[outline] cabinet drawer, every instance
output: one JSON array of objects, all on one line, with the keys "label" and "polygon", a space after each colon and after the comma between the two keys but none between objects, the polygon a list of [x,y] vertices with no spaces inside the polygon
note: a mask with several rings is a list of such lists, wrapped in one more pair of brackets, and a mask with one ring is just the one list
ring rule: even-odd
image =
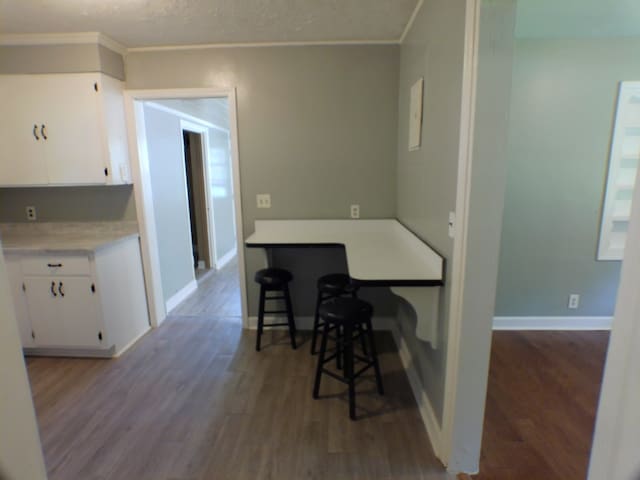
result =
[{"label": "cabinet drawer", "polygon": [[58,276],[71,275],[89,276],[91,273],[89,258],[82,256],[68,256],[61,255],[57,256],[38,256],[23,258],[21,262],[22,271],[24,275],[54,275]]}]

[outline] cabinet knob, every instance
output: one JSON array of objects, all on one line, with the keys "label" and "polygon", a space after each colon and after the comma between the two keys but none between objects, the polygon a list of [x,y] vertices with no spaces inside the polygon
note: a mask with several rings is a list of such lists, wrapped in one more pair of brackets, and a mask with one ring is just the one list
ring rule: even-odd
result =
[{"label": "cabinet knob", "polygon": [[57,297],[57,293],[55,291],[55,281],[52,281],[50,290],[53,296],[56,297]]},{"label": "cabinet knob", "polygon": [[41,138],[38,135],[37,130],[38,132],[38,126],[34,124],[33,129],[33,135],[37,141],[38,140]]}]

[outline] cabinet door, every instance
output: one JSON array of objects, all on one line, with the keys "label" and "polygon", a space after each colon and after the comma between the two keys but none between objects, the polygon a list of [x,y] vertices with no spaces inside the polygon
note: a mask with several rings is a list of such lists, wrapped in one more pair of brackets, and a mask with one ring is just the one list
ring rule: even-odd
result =
[{"label": "cabinet door", "polygon": [[35,346],[65,346],[67,343],[67,337],[62,318],[60,314],[58,289],[56,280],[50,277],[34,277],[26,276],[24,279],[26,290],[27,308],[31,323],[35,336]]},{"label": "cabinet door", "polygon": [[90,277],[61,277],[57,278],[59,296],[58,300],[59,312],[64,327],[66,338],[65,344],[72,347],[98,347],[105,343],[101,329],[101,323],[98,308],[98,299],[96,294],[92,292],[92,281]]},{"label": "cabinet door", "polygon": [[106,168],[105,151],[105,134],[99,106],[99,93],[95,89],[99,79],[99,74],[73,74],[71,75],[46,75],[41,77],[42,87],[48,94],[44,110],[46,115],[45,128],[46,163],[49,176],[49,184],[105,184],[107,180],[104,169]]},{"label": "cabinet door", "polygon": [[0,124],[0,185],[4,186],[27,185],[42,185],[48,183],[48,174],[44,157],[45,141],[42,136],[41,128],[44,121],[42,110],[46,100],[46,93],[38,86],[38,76],[28,75],[7,75],[0,77],[0,103],[1,107]]}]

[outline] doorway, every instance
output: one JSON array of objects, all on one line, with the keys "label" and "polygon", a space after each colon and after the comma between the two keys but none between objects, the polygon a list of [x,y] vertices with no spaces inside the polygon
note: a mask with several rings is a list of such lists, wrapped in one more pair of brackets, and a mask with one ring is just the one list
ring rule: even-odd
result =
[{"label": "doorway", "polygon": [[196,280],[201,279],[216,267],[212,259],[210,246],[214,229],[210,231],[208,222],[209,204],[207,196],[205,168],[205,153],[203,149],[203,134],[182,128],[185,171],[186,188],[188,200],[189,220],[192,244],[193,264]]},{"label": "doorway", "polygon": [[[238,217],[240,209],[235,102],[235,92],[206,89],[126,92],[127,115],[136,128],[131,134],[137,156],[132,162],[140,229],[148,297],[153,326],[158,326],[173,309],[182,314],[189,297],[194,308],[206,308],[203,302],[220,305],[219,299],[210,298],[217,292],[231,293],[229,302],[234,303],[233,316],[246,325],[246,303],[242,224]],[[226,284],[224,289],[215,286],[222,281]]]}]

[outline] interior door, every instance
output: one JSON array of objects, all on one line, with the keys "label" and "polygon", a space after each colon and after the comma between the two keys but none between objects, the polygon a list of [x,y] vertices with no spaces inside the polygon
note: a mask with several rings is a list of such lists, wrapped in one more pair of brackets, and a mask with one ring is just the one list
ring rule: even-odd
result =
[{"label": "interior door", "polygon": [[24,281],[26,288],[25,292],[27,301],[27,308],[35,336],[34,342],[36,346],[64,346],[66,343],[66,334],[60,313],[59,304],[59,295],[57,291],[57,281],[52,277],[35,277],[25,276]]},{"label": "interior door", "polygon": [[43,108],[46,101],[46,94],[38,86],[38,76],[28,75],[8,75],[0,77],[0,103],[2,110],[0,117],[0,185],[8,186],[23,185],[42,185],[48,183],[48,174],[44,154],[44,141],[41,130],[44,121]]},{"label": "interior door", "polygon": [[71,347],[97,347],[105,343],[99,339],[102,335],[97,305],[97,296],[91,290],[92,281],[90,277],[84,276],[58,277],[58,292],[60,296],[58,300],[61,318],[64,327],[66,339],[65,344]]},{"label": "interior door", "polygon": [[45,127],[47,154],[46,158],[49,175],[49,182],[55,184],[105,184],[107,180],[104,171],[106,167],[103,142],[107,134],[101,131],[102,125],[99,108],[99,94],[96,90],[100,77],[96,74],[74,74],[72,75],[50,75],[42,76],[43,84],[42,88],[48,92],[46,107],[46,120]]}]

